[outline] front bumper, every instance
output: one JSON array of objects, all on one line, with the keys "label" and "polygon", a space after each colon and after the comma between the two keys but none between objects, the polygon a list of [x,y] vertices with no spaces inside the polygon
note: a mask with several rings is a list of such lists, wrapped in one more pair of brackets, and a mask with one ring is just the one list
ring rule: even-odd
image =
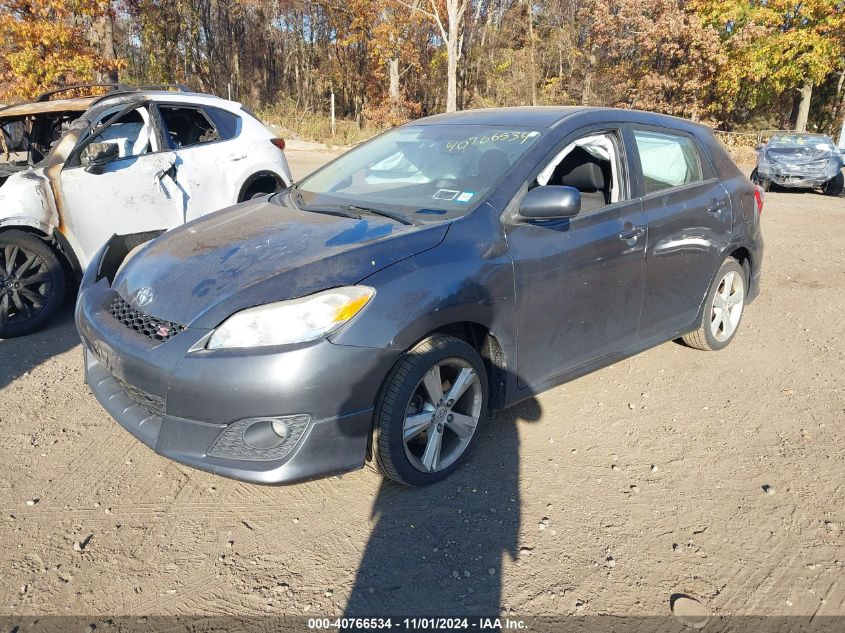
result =
[{"label": "front bumper", "polygon": [[[86,381],[98,401],[117,422],[156,453],[192,467],[244,481],[267,484],[292,483],[357,469],[364,465],[372,421],[373,405],[382,381],[394,359],[387,350],[337,345],[325,340],[303,346],[245,351],[208,351],[202,345],[209,331],[189,328],[163,343],[128,328],[111,316],[109,307],[115,295],[105,278],[81,290],[77,305],[76,322],[84,347]],[[240,431],[257,420],[290,418],[298,425],[277,454],[247,444]]]}]

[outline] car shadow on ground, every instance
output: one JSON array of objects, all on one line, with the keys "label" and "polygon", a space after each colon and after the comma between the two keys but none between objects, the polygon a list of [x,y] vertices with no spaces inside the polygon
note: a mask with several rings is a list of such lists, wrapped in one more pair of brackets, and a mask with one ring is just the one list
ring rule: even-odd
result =
[{"label": "car shadow on ground", "polygon": [[4,388],[21,376],[50,359],[76,346],[80,341],[73,322],[74,301],[68,298],[56,316],[41,330],[29,335],[11,339],[0,339],[0,389]]},{"label": "car shadow on ground", "polygon": [[372,511],[375,522],[363,555],[345,613],[347,617],[446,615],[472,615],[499,616],[502,606],[502,566],[505,555],[514,560],[519,555],[520,509],[518,424],[522,421],[533,422],[541,419],[540,403],[533,397],[520,404],[487,418],[465,464],[445,480],[425,488],[407,488],[386,480],[381,483]]}]

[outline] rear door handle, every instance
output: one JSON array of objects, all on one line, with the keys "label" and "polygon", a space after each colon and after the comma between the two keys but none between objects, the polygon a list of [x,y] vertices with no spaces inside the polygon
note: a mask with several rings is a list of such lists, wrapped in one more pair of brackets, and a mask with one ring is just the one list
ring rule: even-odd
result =
[{"label": "rear door handle", "polygon": [[645,226],[637,225],[633,225],[627,224],[625,228],[618,236],[621,239],[627,241],[632,240],[636,240],[637,238],[645,233]]},{"label": "rear door handle", "polygon": [[710,205],[707,210],[711,213],[719,213],[727,207],[727,203],[724,201],[719,201],[715,198],[710,200]]},{"label": "rear door handle", "polygon": [[245,153],[241,153],[239,154],[230,154],[228,158],[232,161],[238,161],[243,159],[247,157]]}]

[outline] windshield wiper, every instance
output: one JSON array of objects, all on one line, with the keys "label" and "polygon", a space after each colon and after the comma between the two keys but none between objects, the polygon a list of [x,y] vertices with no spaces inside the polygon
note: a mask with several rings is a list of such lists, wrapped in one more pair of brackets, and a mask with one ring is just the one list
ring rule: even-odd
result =
[{"label": "windshield wiper", "polygon": [[351,212],[342,208],[315,208],[306,206],[302,199],[301,193],[293,193],[296,189],[298,185],[293,185],[288,192],[289,199],[293,205],[298,210],[352,219],[363,220],[362,216]]},{"label": "windshield wiper", "polygon": [[414,225],[418,223],[407,215],[397,211],[375,208],[350,204],[342,208],[352,211],[360,211],[374,214],[392,219],[406,225]]}]

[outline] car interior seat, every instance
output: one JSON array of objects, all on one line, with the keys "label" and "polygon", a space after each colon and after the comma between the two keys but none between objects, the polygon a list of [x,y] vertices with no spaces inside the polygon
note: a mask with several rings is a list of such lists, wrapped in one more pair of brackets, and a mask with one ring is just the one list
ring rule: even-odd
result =
[{"label": "car interior seat", "polygon": [[610,202],[610,186],[611,178],[609,162],[594,156],[580,147],[575,147],[561,162],[556,168],[548,184],[568,186],[578,189],[581,194],[581,211],[591,211],[602,207]]},{"label": "car interior seat", "polygon": [[499,149],[489,149],[481,154],[478,161],[478,170],[480,179],[484,186],[492,186],[505,175],[511,166],[511,161],[507,153]]}]

